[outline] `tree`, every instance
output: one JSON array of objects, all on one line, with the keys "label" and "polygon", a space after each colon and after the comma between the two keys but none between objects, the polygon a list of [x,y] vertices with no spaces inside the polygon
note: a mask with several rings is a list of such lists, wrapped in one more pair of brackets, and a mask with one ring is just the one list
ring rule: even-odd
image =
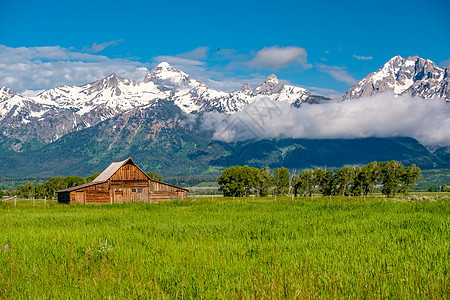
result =
[{"label": "tree", "polygon": [[315,187],[316,186],[318,182],[318,178],[316,172],[312,170],[305,170],[295,176],[293,181],[294,193],[297,197],[297,193],[301,193],[305,196],[307,195],[311,196],[313,194]]},{"label": "tree", "polygon": [[344,167],[338,170],[334,175],[333,186],[334,184],[334,194],[343,196],[348,195],[348,192],[350,188],[350,184],[351,184],[354,178],[355,170],[349,167],[345,166]]},{"label": "tree", "polygon": [[161,181],[163,180],[162,176],[161,176],[158,174],[154,172],[150,172],[146,173],[150,178],[157,181]]},{"label": "tree", "polygon": [[326,196],[331,195],[333,195],[334,185],[334,174],[333,170],[329,170],[327,171],[320,169],[315,169],[315,174],[317,182],[319,192]]},{"label": "tree", "polygon": [[44,188],[46,196],[50,198],[51,197],[55,196],[56,191],[64,189],[68,188],[67,187],[67,182],[61,177],[52,177],[54,178],[50,178],[47,182],[44,183]]},{"label": "tree", "polygon": [[86,183],[86,182],[85,178],[76,176],[68,176],[64,178],[64,182],[66,183],[66,187],[64,188],[68,188],[78,186]]},{"label": "tree", "polygon": [[409,167],[407,167],[402,171],[401,176],[401,185],[400,192],[403,194],[408,194],[409,190],[415,187],[415,181],[423,176],[421,174],[421,169],[414,164]]},{"label": "tree", "polygon": [[224,196],[246,196],[254,189],[258,189],[260,182],[260,171],[259,169],[246,166],[235,166],[227,169],[223,171],[221,175],[218,179],[219,189],[224,192]]},{"label": "tree", "polygon": [[41,183],[37,183],[35,187],[36,194],[36,198],[42,199],[46,197],[47,196],[45,188],[45,185]]},{"label": "tree", "polygon": [[92,182],[94,179],[98,177],[101,173],[95,173],[91,175],[87,177],[86,176],[85,182],[88,183]]},{"label": "tree", "polygon": [[13,186],[8,186],[7,191],[6,189],[6,194],[9,196],[14,196],[16,195],[16,191]]},{"label": "tree", "polygon": [[360,194],[368,195],[369,191],[373,195],[375,188],[375,183],[379,176],[379,168],[376,162],[372,162],[366,165],[361,168],[355,168],[355,176],[352,187],[351,186],[351,191],[353,195],[362,195]]},{"label": "tree", "polygon": [[270,171],[271,170],[267,167],[263,167],[265,168],[260,169],[260,179],[258,187],[258,196],[263,197],[268,195],[269,194],[269,190],[273,183],[273,176]]},{"label": "tree", "polygon": [[34,183],[28,182],[27,183],[19,185],[17,188],[17,193],[18,197],[22,198],[26,198],[30,199],[34,197],[35,197],[35,188],[33,184]]},{"label": "tree", "polygon": [[277,195],[287,194],[289,190],[290,178],[290,174],[287,168],[276,168],[274,171],[274,179],[275,191]]},{"label": "tree", "polygon": [[242,179],[244,184],[244,192],[245,196],[248,196],[252,190],[257,190],[259,186],[259,184],[261,180],[261,174],[259,169],[245,165],[245,166],[241,168],[242,175]]},{"label": "tree", "polygon": [[388,162],[379,162],[380,172],[380,178],[383,185],[382,193],[389,196],[395,196],[400,190],[402,179],[403,169],[403,165],[396,161],[392,161]]}]

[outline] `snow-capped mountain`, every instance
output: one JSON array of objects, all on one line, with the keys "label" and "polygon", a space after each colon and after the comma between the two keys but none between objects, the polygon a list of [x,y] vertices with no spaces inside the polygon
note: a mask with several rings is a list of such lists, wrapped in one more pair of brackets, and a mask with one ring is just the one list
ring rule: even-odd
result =
[{"label": "snow-capped mountain", "polygon": [[276,76],[272,74],[259,86],[253,89],[246,84],[238,91],[230,93],[210,89],[200,81],[192,79],[189,75],[173,67],[166,62],[162,62],[148,73],[142,82],[122,78],[115,74],[110,75],[95,82],[80,86],[63,86],[44,91],[33,97],[26,97],[6,87],[0,88],[0,133],[4,136],[15,141],[11,147],[18,151],[22,150],[25,144],[34,138],[36,145],[49,143],[70,132],[86,128],[117,115],[136,108],[145,108],[151,106],[155,101],[162,100],[171,101],[186,113],[209,111],[217,111],[229,114],[236,112],[263,96],[268,97],[276,101],[286,100],[297,106],[302,103],[308,101],[314,102],[316,98],[306,89],[281,83]]},{"label": "snow-capped mountain", "polygon": [[359,98],[385,92],[392,92],[397,95],[407,95],[418,96],[426,99],[441,98],[450,101],[450,81],[448,68],[441,68],[437,66],[430,60],[421,58],[416,56],[405,58],[399,56],[395,56],[386,63],[377,71],[370,74],[356,84],[345,93],[343,99]]}]

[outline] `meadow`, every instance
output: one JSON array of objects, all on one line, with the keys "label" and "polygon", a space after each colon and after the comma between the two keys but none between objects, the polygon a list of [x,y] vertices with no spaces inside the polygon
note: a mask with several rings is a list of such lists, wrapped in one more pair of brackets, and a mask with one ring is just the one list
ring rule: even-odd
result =
[{"label": "meadow", "polygon": [[174,201],[155,204],[136,203],[112,205],[45,205],[18,201],[16,208],[12,202],[0,203],[0,298],[9,299],[34,298],[152,298],[171,299],[176,298],[233,299],[237,298],[270,299],[292,298],[311,299],[333,298],[396,299],[450,299],[450,206],[448,200],[403,202],[379,199],[358,199],[319,197],[313,199],[297,197],[293,202],[290,198],[256,198],[224,198],[216,199],[198,198],[194,201]]}]

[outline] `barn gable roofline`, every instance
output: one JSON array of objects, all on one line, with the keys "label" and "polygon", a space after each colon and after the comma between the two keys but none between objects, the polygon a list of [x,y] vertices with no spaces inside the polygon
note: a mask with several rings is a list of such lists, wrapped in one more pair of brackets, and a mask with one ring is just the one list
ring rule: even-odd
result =
[{"label": "barn gable roofline", "polygon": [[129,163],[129,162],[136,167],[151,181],[160,183],[173,187],[187,191],[189,191],[190,190],[170,184],[155,180],[149,177],[146,172],[145,172],[133,161],[131,157],[129,157],[129,158],[123,161],[111,163],[101,174],[92,181],[92,183],[102,183],[107,181],[123,166]]},{"label": "barn gable roofline", "polygon": [[102,182],[109,180],[120,168],[130,162],[140,170],[148,177],[146,173],[141,170],[134,162],[130,156],[129,158],[123,161],[111,163],[103,172],[92,181],[93,183]]}]

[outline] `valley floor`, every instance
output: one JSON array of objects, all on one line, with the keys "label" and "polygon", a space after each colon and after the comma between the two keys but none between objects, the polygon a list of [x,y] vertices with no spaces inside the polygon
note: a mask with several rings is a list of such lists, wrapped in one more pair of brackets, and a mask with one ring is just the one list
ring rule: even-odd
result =
[{"label": "valley floor", "polygon": [[33,206],[31,202],[19,202],[16,207],[9,201],[0,204],[0,297],[5,299],[30,298],[202,298],[272,298],[359,298],[444,299],[450,297],[450,204],[449,200],[404,202],[385,201],[378,199],[358,199],[318,197],[313,200],[298,197],[293,201],[287,198],[278,198],[276,203],[272,198],[222,198],[213,200],[177,201],[149,205],[138,203],[96,206],[41,204]]}]

